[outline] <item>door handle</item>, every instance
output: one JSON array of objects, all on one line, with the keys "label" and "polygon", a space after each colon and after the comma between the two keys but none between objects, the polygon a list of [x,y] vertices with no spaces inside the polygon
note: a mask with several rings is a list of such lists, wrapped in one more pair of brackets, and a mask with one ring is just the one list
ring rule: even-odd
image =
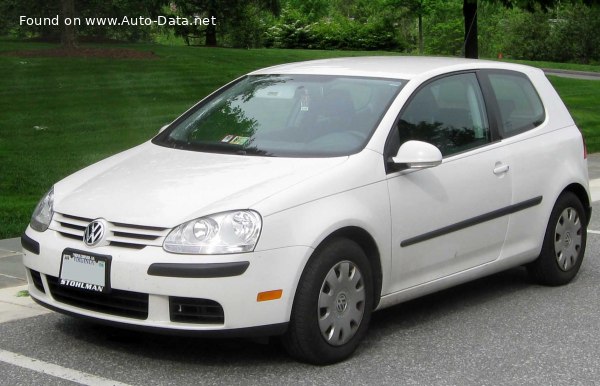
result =
[{"label": "door handle", "polygon": [[497,163],[495,166],[494,170],[493,168],[493,173],[496,175],[500,175],[508,172],[509,170],[509,165],[504,164],[500,163]]}]

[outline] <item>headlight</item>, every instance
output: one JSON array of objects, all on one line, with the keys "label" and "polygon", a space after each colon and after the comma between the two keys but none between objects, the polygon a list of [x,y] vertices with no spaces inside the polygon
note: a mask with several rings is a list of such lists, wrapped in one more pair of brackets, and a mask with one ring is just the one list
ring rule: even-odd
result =
[{"label": "headlight", "polygon": [[225,212],[199,218],[180,225],[173,229],[166,238],[163,245],[164,250],[169,252],[189,254],[223,254],[249,252],[253,250],[258,240],[262,225],[262,219],[257,212],[249,210],[238,210]]},{"label": "headlight", "polygon": [[37,205],[33,213],[30,224],[31,228],[37,231],[42,232],[48,229],[53,215],[53,203],[54,193],[52,187],[40,201]]}]

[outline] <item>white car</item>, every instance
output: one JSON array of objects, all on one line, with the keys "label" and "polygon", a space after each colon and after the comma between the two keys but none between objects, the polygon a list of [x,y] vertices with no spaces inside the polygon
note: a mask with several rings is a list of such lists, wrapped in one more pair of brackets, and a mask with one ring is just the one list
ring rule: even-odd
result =
[{"label": "white car", "polygon": [[294,358],[316,364],[334,363],[350,356],[366,333],[372,311],[523,264],[538,282],[557,286],[573,280],[583,260],[590,212],[586,152],[581,134],[561,100],[541,70],[516,64],[450,58],[362,57],[292,63],[259,70],[235,80],[199,102],[146,143],[96,163],[56,183],[36,208],[22,241],[30,294],[35,301],[55,311],[125,327],[216,336],[281,335],[285,347]]}]

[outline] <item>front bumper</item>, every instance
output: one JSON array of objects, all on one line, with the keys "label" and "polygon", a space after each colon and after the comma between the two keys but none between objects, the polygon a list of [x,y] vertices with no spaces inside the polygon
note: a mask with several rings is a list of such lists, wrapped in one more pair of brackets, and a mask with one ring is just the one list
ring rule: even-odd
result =
[{"label": "front bumper", "polygon": [[[35,301],[55,311],[131,328],[211,335],[269,335],[283,332],[289,319],[296,287],[305,264],[312,252],[311,248],[298,246],[239,254],[225,255],[182,255],[167,253],[161,247],[148,246],[140,250],[112,246],[89,248],[81,241],[67,238],[52,230],[40,233],[28,228],[22,238],[24,249],[23,261],[26,268],[30,294]],[[59,281],[62,252],[68,248],[80,250],[93,254],[111,256],[110,277],[111,293],[99,294],[75,288],[60,286]],[[282,290],[281,298],[268,301],[256,301],[260,292]],[[206,314],[211,317],[183,318],[177,316],[182,309]],[[218,313],[219,306],[222,318],[212,317]]]}]

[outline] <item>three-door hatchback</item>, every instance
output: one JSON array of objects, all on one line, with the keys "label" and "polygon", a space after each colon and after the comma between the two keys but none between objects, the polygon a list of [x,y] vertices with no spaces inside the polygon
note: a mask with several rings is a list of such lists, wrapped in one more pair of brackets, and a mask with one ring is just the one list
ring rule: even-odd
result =
[{"label": "three-door hatchback", "polygon": [[163,129],[152,140],[90,166],[56,183],[39,203],[22,238],[31,297],[39,303],[56,311],[126,327],[216,336],[279,335],[290,354],[301,360],[322,365],[349,357],[365,335],[372,311],[522,264],[538,282],[556,286],[567,283],[577,274],[584,255],[590,210],[585,146],[580,131],[541,70],[514,64],[451,58],[365,57],[292,63],[255,71],[212,93]]}]

